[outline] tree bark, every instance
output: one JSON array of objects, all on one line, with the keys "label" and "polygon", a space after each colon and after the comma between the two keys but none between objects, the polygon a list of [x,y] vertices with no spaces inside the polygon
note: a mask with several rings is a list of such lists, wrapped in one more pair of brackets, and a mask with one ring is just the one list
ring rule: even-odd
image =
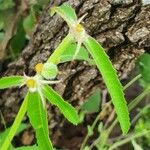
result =
[{"label": "tree bark", "polygon": [[[82,23],[89,34],[98,40],[103,46],[110,57],[114,65],[118,72],[118,74],[121,78],[124,74],[127,74],[134,68],[136,59],[146,50],[150,47],[150,5],[142,6],[140,0],[127,0],[123,1],[111,0],[79,0],[81,1],[73,0],[63,0],[56,5],[59,5],[64,2],[68,3],[75,8],[79,18],[86,13],[88,13]],[[1,76],[12,75],[17,75],[15,74],[23,75],[23,71],[24,72],[29,75],[34,75],[34,67],[37,63],[46,61],[47,59],[53,51],[59,44],[68,32],[68,28],[65,22],[57,15],[50,17],[49,10],[53,2],[49,6],[45,7],[36,27],[33,35],[30,40],[28,45],[22,52],[19,58],[13,62],[10,62],[6,70],[2,70]],[[104,89],[105,87],[103,83],[102,79],[96,67],[90,66],[85,62],[72,62],[59,65],[60,74],[56,78],[64,81],[54,86],[54,87],[63,97],[71,102],[74,106],[78,108],[83,102],[95,89],[99,88]],[[5,120],[7,123],[12,122],[20,106],[24,96],[26,92],[26,88],[18,89],[14,88],[8,90],[0,91],[0,110],[1,110]],[[51,130],[55,128],[55,130],[63,127],[64,121],[63,117],[59,114],[58,110],[52,107],[53,106],[48,106],[49,120],[49,126]]]}]

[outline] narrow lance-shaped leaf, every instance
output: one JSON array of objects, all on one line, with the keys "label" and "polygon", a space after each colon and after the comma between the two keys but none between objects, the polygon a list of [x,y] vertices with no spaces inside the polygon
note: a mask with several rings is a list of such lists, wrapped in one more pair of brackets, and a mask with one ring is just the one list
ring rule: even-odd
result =
[{"label": "narrow lance-shaped leaf", "polygon": [[5,141],[3,143],[2,147],[0,147],[0,150],[7,150],[9,147],[11,142],[17,131],[17,129],[18,129],[21,122],[27,110],[28,98],[28,94],[27,94],[20,108],[18,113],[12,126],[10,129],[10,130],[7,136],[6,137]]},{"label": "narrow lance-shaped leaf", "polygon": [[52,17],[55,13],[56,11],[68,24],[69,25],[70,25],[75,22],[77,21],[77,17],[75,12],[73,8],[67,5],[64,4],[58,7],[52,7],[50,13]]},{"label": "narrow lance-shaped leaf", "polygon": [[22,76],[9,76],[7,77],[2,77],[0,80],[0,89],[10,88],[11,87],[15,86],[19,86],[23,83],[24,79]]},{"label": "narrow lance-shaped leaf", "polygon": [[89,36],[84,42],[84,44],[88,50],[91,54],[94,59],[97,66],[101,73],[105,83],[107,87],[109,92],[112,99],[113,105],[114,103],[115,110],[117,114],[119,122],[120,122],[121,128],[124,134],[126,134],[128,131],[130,127],[130,120],[127,105],[124,96],[121,84],[117,76],[116,72],[113,67],[112,64],[109,59],[103,48],[102,48],[96,40]]},{"label": "narrow lance-shaped leaf", "polygon": [[72,123],[76,125],[79,123],[79,117],[76,110],[75,109],[75,108],[70,105],[70,104],[63,100],[61,96],[57,93],[50,87],[48,86],[44,86],[43,89],[43,93],[45,97],[46,98],[48,99],[50,103],[58,107],[63,115]]},{"label": "narrow lance-shaped leaf", "polygon": [[47,117],[46,108],[44,108],[42,103],[41,100],[40,95],[36,92],[32,93],[29,93],[28,101],[28,105],[27,114],[30,120],[30,122],[34,129],[35,129],[37,141],[39,149],[44,150],[53,150],[53,147],[51,142],[49,138],[48,128],[48,124]]}]

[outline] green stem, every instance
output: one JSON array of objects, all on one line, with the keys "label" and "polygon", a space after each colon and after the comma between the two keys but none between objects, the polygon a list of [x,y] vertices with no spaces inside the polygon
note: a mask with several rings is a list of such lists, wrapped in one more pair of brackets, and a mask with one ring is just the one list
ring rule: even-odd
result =
[{"label": "green stem", "polygon": [[[91,135],[87,134],[86,135],[81,145],[81,146],[80,150],[84,150],[83,149],[85,146],[90,136]],[[96,125],[99,120],[99,114],[98,114],[91,127],[92,131],[93,131]]]},{"label": "green stem", "polygon": [[47,62],[51,62],[55,64],[58,64],[60,60],[60,57],[68,46],[70,44],[73,42],[73,38],[72,35],[68,34],[59,45],[49,58]]},{"label": "green stem", "polygon": [[128,83],[123,87],[124,90],[131,86],[134,82],[141,78],[143,76],[140,74],[135,77]]},{"label": "green stem", "polygon": [[29,96],[26,96],[22,104],[18,113],[12,126],[4,142],[3,143],[2,148],[1,146],[0,150],[7,150],[8,149],[11,142],[13,138],[14,137],[17,130],[26,112],[27,108],[28,98],[27,97]]},{"label": "green stem", "polygon": [[121,141],[115,143],[107,150],[112,150],[118,147],[127,143],[132,140],[140,137],[150,133],[150,130],[145,130],[141,132],[133,135],[131,135]]},{"label": "green stem", "polygon": [[139,103],[146,95],[150,93],[150,87],[147,87],[142,93],[129,103],[128,108],[129,106],[129,111],[130,111],[136,106],[138,105],[136,104],[140,104]]},{"label": "green stem", "polygon": [[[131,123],[132,124],[133,124],[142,116],[143,112],[144,111],[141,111],[135,115]],[[149,104],[145,106],[144,109],[146,109],[150,108],[150,104]]]}]

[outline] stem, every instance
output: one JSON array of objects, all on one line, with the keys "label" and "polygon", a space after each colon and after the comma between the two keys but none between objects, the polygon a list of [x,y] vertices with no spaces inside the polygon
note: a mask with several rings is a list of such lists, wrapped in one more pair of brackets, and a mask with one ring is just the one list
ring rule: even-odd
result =
[{"label": "stem", "polygon": [[132,101],[129,103],[128,108],[129,106],[129,111],[131,111],[134,107],[138,105],[141,100],[148,94],[150,93],[150,87],[147,87],[145,90]]},{"label": "stem", "polygon": [[104,146],[108,138],[108,132],[109,131],[106,130],[102,131],[102,132],[98,138],[90,145],[89,149],[92,150],[93,150],[94,146],[97,146],[99,150],[103,149]]},{"label": "stem", "polygon": [[126,143],[127,143],[132,140],[140,137],[150,133],[150,130],[145,130],[141,132],[133,135],[131,135],[121,141],[115,143],[107,150],[112,150],[120,146],[125,144]]},{"label": "stem", "polygon": [[72,35],[68,34],[59,45],[49,58],[47,62],[51,62],[55,64],[58,64],[60,60],[60,57],[65,50],[68,46],[70,44],[73,42],[73,38]]},{"label": "stem", "polygon": [[0,109],[0,116],[2,120],[2,124],[3,124],[5,129],[7,129],[5,120],[1,111]]},{"label": "stem", "polygon": [[[132,124],[134,124],[141,116],[143,112],[141,111],[138,113],[137,113],[131,123]],[[143,109],[147,109],[150,108],[150,104],[148,104],[148,105],[143,108]]]},{"label": "stem", "polygon": [[[87,134],[86,135],[81,145],[81,146],[80,150],[82,150],[85,146],[90,136],[91,135]],[[93,131],[96,125],[99,120],[99,114],[98,114],[91,127],[92,131]]]},{"label": "stem", "polygon": [[2,148],[1,146],[0,150],[7,150],[8,149],[11,142],[13,138],[14,137],[17,130],[26,112],[27,108],[28,99],[28,95],[27,95],[24,100],[17,115],[13,124],[4,142],[3,143]]},{"label": "stem", "polygon": [[141,78],[143,76],[140,74],[135,77],[123,87],[124,90],[131,86],[134,82]]}]

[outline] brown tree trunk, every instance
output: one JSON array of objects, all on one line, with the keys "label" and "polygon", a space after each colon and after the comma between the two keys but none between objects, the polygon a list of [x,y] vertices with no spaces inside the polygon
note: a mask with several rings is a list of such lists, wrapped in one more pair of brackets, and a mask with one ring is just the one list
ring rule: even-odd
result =
[{"label": "brown tree trunk", "polygon": [[[79,18],[86,13],[88,13],[82,23],[86,29],[88,33],[99,41],[106,50],[110,57],[115,67],[118,71],[120,77],[125,74],[128,74],[134,67],[135,60],[146,50],[150,47],[150,5],[142,6],[140,0],[126,0],[119,3],[114,0],[67,0],[66,2],[72,5],[75,9]],[[39,20],[32,38],[27,46],[22,52],[21,56],[16,60],[8,65],[7,71],[3,69],[2,76],[9,75],[13,75],[18,74],[23,75],[23,71],[24,72],[29,75],[34,75],[34,67],[37,63],[46,61],[52,52],[58,45],[68,32],[68,28],[65,22],[57,15],[50,17],[49,12],[50,5],[45,8]],[[71,63],[66,63],[59,65],[60,72],[57,78],[63,80],[63,82],[56,85],[54,87],[64,98],[69,100],[72,104],[78,108],[85,99],[97,88],[103,89],[104,87],[101,77],[96,68],[90,66],[85,62],[73,62]],[[5,120],[7,123],[12,122],[21,104],[21,102],[25,94],[26,90],[25,88],[17,89],[16,88],[3,91],[0,91],[0,110],[1,110]],[[51,130],[63,127],[63,120],[62,115],[60,118],[59,112],[51,106],[48,106],[49,122]]]}]

